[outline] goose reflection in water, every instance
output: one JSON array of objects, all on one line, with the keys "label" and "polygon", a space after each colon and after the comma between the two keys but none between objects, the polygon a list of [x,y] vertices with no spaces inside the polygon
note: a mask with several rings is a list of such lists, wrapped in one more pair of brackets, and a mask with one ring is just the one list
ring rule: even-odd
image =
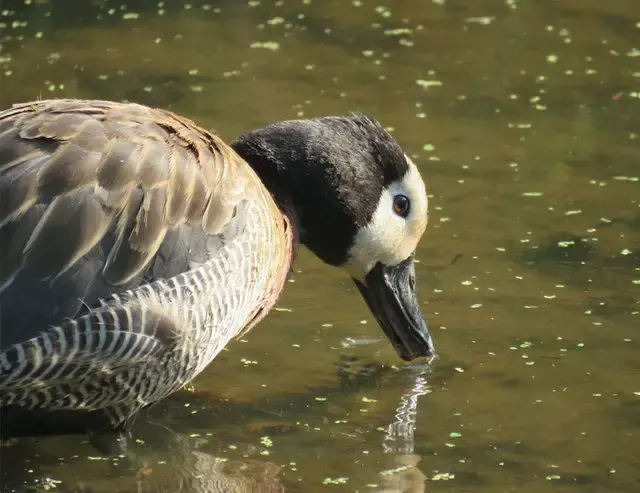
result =
[{"label": "goose reflection in water", "polygon": [[412,368],[416,374],[411,386],[402,396],[393,421],[387,428],[383,442],[383,449],[385,453],[386,461],[389,468],[379,473],[381,480],[381,488],[373,491],[377,493],[421,493],[425,491],[426,475],[417,467],[422,457],[414,453],[415,443],[416,420],[419,397],[430,393],[426,376],[429,368],[423,367]]},{"label": "goose reflection in water", "polygon": [[[281,467],[269,461],[227,461],[194,449],[194,445],[183,437],[176,436],[183,449],[180,453],[173,454],[170,463],[165,463],[152,469],[142,468],[137,475],[138,493],[183,492],[212,493],[283,493],[287,490],[280,480]],[[373,493],[421,493],[425,492],[427,476],[417,467],[422,457],[415,453],[415,435],[419,398],[430,393],[427,381],[428,368],[424,367],[410,368],[415,374],[408,388],[402,395],[393,419],[387,427],[382,444],[382,468],[375,479],[376,487],[366,489]]]},{"label": "goose reflection in water", "polygon": [[[67,493],[231,493],[283,493],[291,490],[285,486],[281,466],[267,460],[251,459],[231,460],[204,451],[210,449],[209,439],[175,432],[165,426],[148,422],[150,428],[143,435],[150,440],[123,461],[103,460],[108,472],[92,474],[86,471],[87,480],[78,479],[78,467],[72,460],[66,461],[67,467],[53,467],[55,479],[48,477],[44,466],[22,478],[15,477],[15,472],[23,467],[11,467],[12,458],[24,465],[25,457],[35,455],[30,451],[20,452],[21,447],[2,447],[3,478],[2,491],[21,493],[52,490]],[[420,397],[431,392],[427,382],[428,367],[412,367],[402,371],[413,373],[396,409],[393,419],[388,425],[381,444],[382,454],[376,456],[376,464],[370,468],[377,471],[368,481],[367,491],[374,493],[421,493],[425,491],[427,476],[417,467],[422,457],[415,453],[416,420]],[[294,491],[314,491],[314,487],[302,485]],[[35,474],[41,477],[34,481]],[[14,477],[6,478],[10,472]]]},{"label": "goose reflection in water", "polygon": [[281,468],[272,462],[254,460],[228,461],[197,450],[190,450],[183,454],[178,454],[168,463],[161,463],[150,468],[144,468],[139,471],[136,479],[137,493],[192,493],[285,493],[285,487],[280,483],[279,475]]}]

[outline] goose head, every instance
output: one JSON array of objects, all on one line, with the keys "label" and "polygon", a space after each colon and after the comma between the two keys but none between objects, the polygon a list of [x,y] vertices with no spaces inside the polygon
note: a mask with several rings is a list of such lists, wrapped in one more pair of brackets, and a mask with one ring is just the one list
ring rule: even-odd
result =
[{"label": "goose head", "polygon": [[434,346],[418,302],[415,283],[414,253],[427,225],[428,201],[424,183],[416,166],[387,131],[376,120],[360,115],[347,117],[328,117],[280,122],[242,135],[232,143],[233,148],[253,168],[281,206],[285,204],[295,217],[300,241],[325,263],[343,269],[353,280],[379,324],[401,358],[406,361],[435,355]]}]

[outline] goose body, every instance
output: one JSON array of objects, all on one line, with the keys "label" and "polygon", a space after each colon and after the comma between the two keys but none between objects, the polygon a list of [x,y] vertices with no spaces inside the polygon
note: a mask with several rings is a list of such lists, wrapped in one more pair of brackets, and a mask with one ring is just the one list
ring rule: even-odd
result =
[{"label": "goose body", "polygon": [[[79,100],[45,100],[17,105],[0,113],[0,433],[2,437],[125,430],[139,410],[180,389],[204,369],[231,340],[255,326],[278,300],[298,247],[298,238],[326,263],[344,268],[353,278],[392,343],[404,359],[433,355],[433,347],[415,300],[412,255],[426,225],[426,196],[421,178],[410,161],[377,122],[360,116],[286,122],[248,133],[229,145],[184,117],[137,104]],[[408,188],[400,194],[417,195],[410,222],[393,187]]]}]

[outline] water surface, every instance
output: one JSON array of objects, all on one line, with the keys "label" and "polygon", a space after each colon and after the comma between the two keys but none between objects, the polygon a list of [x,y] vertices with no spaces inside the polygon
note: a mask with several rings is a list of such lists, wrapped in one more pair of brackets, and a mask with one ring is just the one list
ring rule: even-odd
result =
[{"label": "water surface", "polygon": [[282,119],[359,111],[375,116],[391,130],[422,171],[432,200],[430,225],[418,252],[419,292],[441,356],[428,370],[402,366],[348,279],[303,252],[277,310],[243,340],[230,346],[190,388],[154,408],[136,428],[145,441],[134,467],[124,461],[103,460],[81,436],[26,440],[1,450],[3,491],[127,492],[150,491],[424,492],[629,492],[640,491],[640,62],[640,4],[632,0],[530,0],[266,1],[169,1],[2,0],[0,7],[0,107],[36,98],[73,97],[127,100],[173,109],[230,139],[242,131]]}]

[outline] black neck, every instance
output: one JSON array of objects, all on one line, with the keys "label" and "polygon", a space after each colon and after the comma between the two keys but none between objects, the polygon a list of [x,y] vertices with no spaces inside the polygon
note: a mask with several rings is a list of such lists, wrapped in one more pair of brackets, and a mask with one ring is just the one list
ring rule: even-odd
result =
[{"label": "black neck", "polygon": [[341,265],[346,261],[345,254],[356,231],[353,220],[345,214],[343,205],[338,201],[336,193],[329,188],[327,171],[332,169],[327,161],[308,155],[308,149],[299,144],[304,140],[295,138],[290,132],[280,134],[273,131],[264,136],[260,130],[242,136],[232,143],[234,150],[253,168],[272,195],[280,209],[290,217],[297,229],[300,243],[306,246],[323,261],[331,265]]},{"label": "black neck", "polygon": [[327,117],[308,120],[296,120],[278,123],[242,135],[232,143],[232,147],[256,172],[281,208],[289,207],[299,227],[300,241],[325,262],[331,265],[340,265],[346,262],[349,249],[358,230],[369,223],[378,204],[383,189],[406,172],[408,166],[402,150],[392,137],[375,121],[360,115],[348,117]]}]

